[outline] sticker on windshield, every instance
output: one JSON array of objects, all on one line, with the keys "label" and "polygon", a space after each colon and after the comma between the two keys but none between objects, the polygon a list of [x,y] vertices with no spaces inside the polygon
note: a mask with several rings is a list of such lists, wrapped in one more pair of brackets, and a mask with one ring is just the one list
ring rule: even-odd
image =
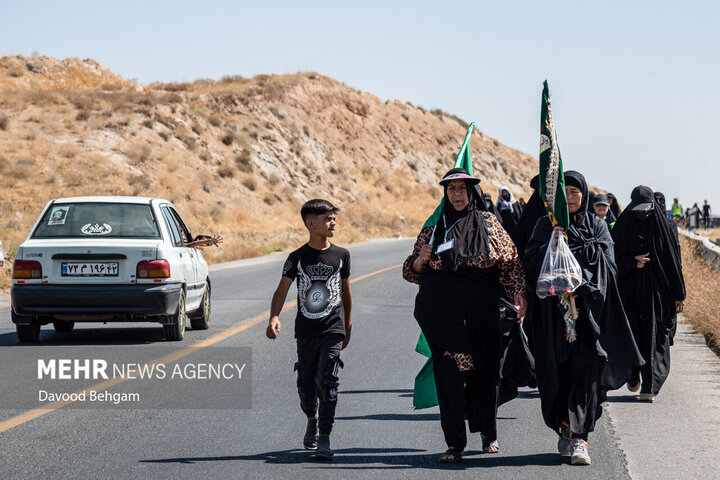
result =
[{"label": "sticker on windshield", "polygon": [[112,226],[106,223],[100,224],[92,224],[90,223],[85,225],[81,228],[81,232],[86,235],[106,235],[112,232]]},{"label": "sticker on windshield", "polygon": [[51,212],[49,222],[48,220],[48,225],[64,225],[66,222],[68,213],[70,206],[66,205],[67,206],[61,206],[53,207]]}]

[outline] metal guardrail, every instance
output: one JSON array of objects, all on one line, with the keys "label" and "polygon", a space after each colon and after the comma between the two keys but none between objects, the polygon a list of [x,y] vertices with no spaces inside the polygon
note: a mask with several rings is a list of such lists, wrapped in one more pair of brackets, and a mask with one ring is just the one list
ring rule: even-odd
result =
[{"label": "metal guardrail", "polygon": [[694,242],[702,244],[703,248],[703,257],[712,265],[720,269],[720,247],[711,241],[709,238],[697,235],[689,231],[683,229],[679,229],[679,233]]}]

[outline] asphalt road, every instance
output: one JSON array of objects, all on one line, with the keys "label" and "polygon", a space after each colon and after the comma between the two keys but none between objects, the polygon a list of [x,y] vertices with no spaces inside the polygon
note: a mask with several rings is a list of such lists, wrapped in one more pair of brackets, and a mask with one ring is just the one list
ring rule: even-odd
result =
[{"label": "asphalt road", "polygon": [[[213,345],[252,347],[252,408],[231,410],[169,409],[138,410],[116,408],[96,410],[69,405],[24,422],[16,420],[24,409],[0,410],[0,422],[13,421],[19,424],[0,433],[0,478],[116,478],[121,479],[172,478],[280,478],[359,478],[463,478],[534,479],[628,479],[625,455],[612,435],[609,416],[604,414],[590,439],[591,467],[573,467],[555,452],[556,435],[543,425],[537,391],[524,389],[519,398],[499,408],[500,454],[482,454],[479,436],[471,434],[464,463],[446,467],[435,460],[445,448],[437,408],[418,411],[412,409],[413,378],[425,360],[413,351],[420,331],[411,314],[417,287],[402,280],[399,266],[362,279],[367,274],[399,265],[410,251],[412,239],[373,242],[351,246],[354,307],[352,341],[342,355],[345,367],[340,374],[340,393],[331,445],[336,453],[335,462],[318,462],[301,448],[305,419],[299,408],[294,376],[295,346],[292,331],[295,308],[282,313],[283,330],[280,338],[273,342],[264,337],[269,300],[277,284],[285,254],[216,267],[211,275],[214,287],[212,326],[208,331],[187,331],[184,345],[196,344],[263,314],[262,320]],[[152,360],[153,348],[165,344],[160,325],[88,324],[64,335],[44,326],[40,345],[46,348],[64,345],[134,348],[144,360]],[[13,359],[24,354],[16,339],[7,308],[0,311],[0,361],[5,398],[13,398],[26,387],[3,359],[13,350]],[[288,302],[294,301],[294,288],[288,296]],[[162,397],[165,392],[147,392]]]}]

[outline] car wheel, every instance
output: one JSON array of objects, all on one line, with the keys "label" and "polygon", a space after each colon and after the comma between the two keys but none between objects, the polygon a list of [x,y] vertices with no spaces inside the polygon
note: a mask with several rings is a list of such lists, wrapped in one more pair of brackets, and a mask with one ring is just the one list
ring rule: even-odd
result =
[{"label": "car wheel", "polygon": [[21,343],[34,343],[38,341],[40,333],[40,326],[39,322],[34,321],[30,324],[16,324],[16,329],[18,338]]},{"label": "car wheel", "polygon": [[163,325],[165,338],[168,341],[178,341],[183,340],[184,336],[187,315],[185,305],[185,292],[183,291],[180,297],[177,312],[175,315],[175,321],[173,324]]},{"label": "car wheel", "polygon": [[61,321],[53,321],[53,326],[56,332],[71,332],[74,328],[75,322]]},{"label": "car wheel", "polygon": [[211,309],[211,296],[210,285],[208,282],[199,308],[195,315],[190,317],[191,325],[193,330],[209,329]]}]

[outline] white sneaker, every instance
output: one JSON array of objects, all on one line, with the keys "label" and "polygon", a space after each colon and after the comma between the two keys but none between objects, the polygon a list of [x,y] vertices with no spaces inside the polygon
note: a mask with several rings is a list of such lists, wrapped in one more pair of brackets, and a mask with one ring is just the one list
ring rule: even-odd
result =
[{"label": "white sneaker", "polygon": [[591,461],[590,457],[588,453],[588,446],[587,442],[582,439],[577,438],[573,438],[571,441],[571,465],[590,465]]},{"label": "white sneaker", "polygon": [[571,456],[571,433],[569,425],[563,422],[559,430],[559,436],[557,444],[557,449],[561,456]]}]

